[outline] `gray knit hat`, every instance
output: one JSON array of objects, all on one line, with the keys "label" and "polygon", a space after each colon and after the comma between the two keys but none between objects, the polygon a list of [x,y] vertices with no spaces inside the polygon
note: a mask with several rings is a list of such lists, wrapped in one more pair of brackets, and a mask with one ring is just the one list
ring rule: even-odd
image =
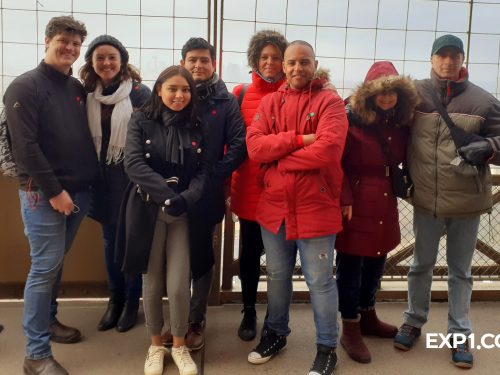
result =
[{"label": "gray knit hat", "polygon": [[103,45],[110,45],[116,48],[120,52],[122,63],[127,64],[129,59],[129,55],[127,51],[120,41],[112,36],[108,35],[100,35],[93,40],[89,45],[87,50],[85,54],[85,59],[88,60],[91,56],[93,52],[98,46]]}]

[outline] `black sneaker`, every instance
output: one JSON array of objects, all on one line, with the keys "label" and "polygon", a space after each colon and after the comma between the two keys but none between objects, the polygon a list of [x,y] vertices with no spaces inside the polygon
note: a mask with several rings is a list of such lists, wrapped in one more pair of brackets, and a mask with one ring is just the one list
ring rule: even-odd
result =
[{"label": "black sneaker", "polygon": [[255,349],[248,355],[248,361],[253,364],[262,364],[270,360],[272,356],[273,356],[286,347],[287,341],[285,336],[281,336],[277,335],[273,330],[267,329],[264,333],[259,343]]},{"label": "black sneaker", "polygon": [[256,309],[252,306],[245,306],[242,312],[244,315],[238,330],[238,335],[242,340],[246,341],[250,341],[254,339],[256,335]]},{"label": "black sneaker", "polygon": [[323,345],[317,343],[317,353],[315,359],[311,368],[308,375],[332,375],[335,370],[337,362],[336,348]]}]

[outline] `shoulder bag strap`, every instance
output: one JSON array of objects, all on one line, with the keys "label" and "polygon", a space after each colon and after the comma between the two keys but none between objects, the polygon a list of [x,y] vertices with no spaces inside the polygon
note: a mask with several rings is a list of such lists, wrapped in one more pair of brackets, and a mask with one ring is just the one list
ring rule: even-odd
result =
[{"label": "shoulder bag strap", "polygon": [[469,133],[463,129],[457,126],[451,119],[447,111],[442,103],[439,99],[435,90],[432,87],[426,91],[428,91],[438,112],[444,120],[448,127],[453,141],[457,149],[470,143],[476,141],[482,140],[484,138],[474,133]]}]

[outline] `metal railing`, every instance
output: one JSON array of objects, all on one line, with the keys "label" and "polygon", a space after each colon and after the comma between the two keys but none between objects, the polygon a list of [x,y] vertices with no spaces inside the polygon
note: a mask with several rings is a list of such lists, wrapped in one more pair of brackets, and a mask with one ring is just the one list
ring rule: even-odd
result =
[{"label": "metal railing", "polygon": [[[482,215],[480,223],[478,238],[475,252],[473,257],[472,274],[475,279],[500,281],[500,208],[498,204],[500,200],[500,175],[493,175],[492,180],[493,186],[493,207],[491,213]],[[220,248],[222,263],[217,265],[217,270],[221,278],[221,287],[219,293],[220,302],[225,302],[239,300],[239,291],[234,289],[235,279],[239,274],[239,255],[240,249],[239,224],[233,221],[231,214],[228,209],[225,222],[218,228],[216,239],[216,248]],[[398,247],[388,254],[382,282],[398,281],[404,282],[398,292],[387,292],[383,298],[405,298],[407,274],[413,258],[414,237],[413,232],[413,207],[407,202],[400,199],[399,204],[400,221],[402,241]],[[437,263],[434,269],[434,280],[447,280],[448,270],[446,263],[446,235],[443,235],[440,244]],[[298,257],[294,273],[294,280],[303,281],[299,258]],[[266,281],[266,261],[264,253],[261,259],[261,281]],[[299,292],[294,295],[294,300],[308,300],[308,292]],[[487,296],[472,298],[499,298],[500,290],[488,292]],[[264,292],[259,292],[260,300],[265,298]],[[438,298],[446,298],[446,294],[440,293]]]}]

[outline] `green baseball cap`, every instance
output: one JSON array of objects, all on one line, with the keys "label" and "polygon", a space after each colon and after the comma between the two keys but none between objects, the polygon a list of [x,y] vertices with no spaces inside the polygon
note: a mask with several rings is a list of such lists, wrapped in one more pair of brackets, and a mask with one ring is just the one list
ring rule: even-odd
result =
[{"label": "green baseball cap", "polygon": [[464,54],[464,52],[463,43],[461,39],[455,36],[450,34],[446,34],[446,35],[441,36],[435,40],[433,44],[432,49],[431,55],[434,55],[438,53],[440,49],[441,49],[445,47],[453,47],[457,48],[460,52]]}]

